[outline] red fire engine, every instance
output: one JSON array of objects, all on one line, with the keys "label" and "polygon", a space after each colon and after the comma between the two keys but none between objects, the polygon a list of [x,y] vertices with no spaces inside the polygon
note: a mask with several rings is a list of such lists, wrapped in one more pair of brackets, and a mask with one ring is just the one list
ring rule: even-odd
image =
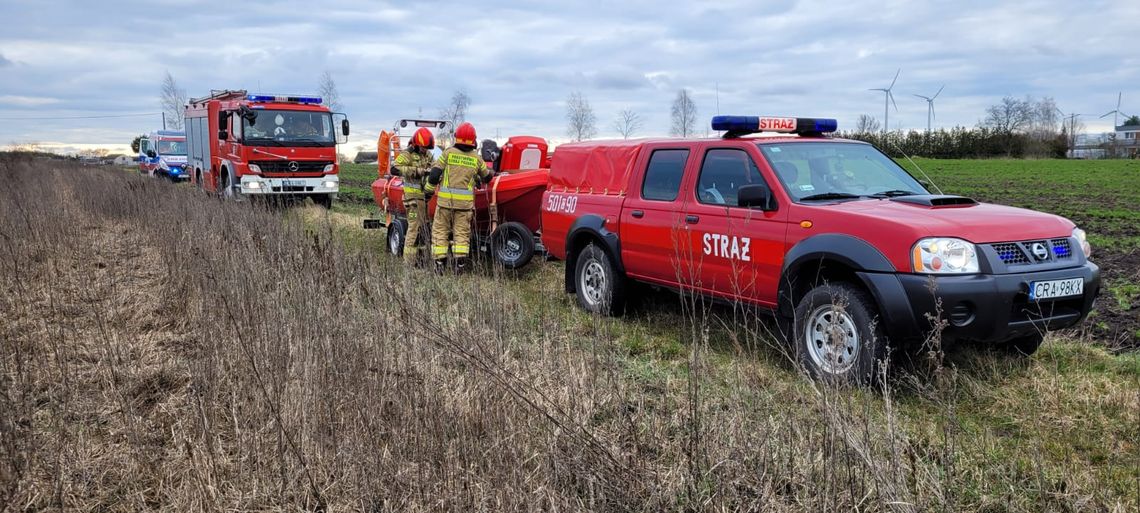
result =
[{"label": "red fire engine", "polygon": [[350,128],[345,114],[330,112],[318,97],[266,95],[227,90],[215,92],[206,98],[191,99],[186,111],[186,137],[188,148],[188,169],[192,181],[200,188],[229,198],[294,196],[311,198],[318,204],[330,206],[339,189],[336,145],[345,143]]}]

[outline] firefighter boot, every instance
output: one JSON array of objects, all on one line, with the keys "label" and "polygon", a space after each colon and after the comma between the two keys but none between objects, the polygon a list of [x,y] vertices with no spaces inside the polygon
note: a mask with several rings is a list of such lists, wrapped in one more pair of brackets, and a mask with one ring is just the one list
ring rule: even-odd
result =
[{"label": "firefighter boot", "polygon": [[470,271],[470,259],[466,257],[460,257],[456,259],[456,274],[464,274]]}]

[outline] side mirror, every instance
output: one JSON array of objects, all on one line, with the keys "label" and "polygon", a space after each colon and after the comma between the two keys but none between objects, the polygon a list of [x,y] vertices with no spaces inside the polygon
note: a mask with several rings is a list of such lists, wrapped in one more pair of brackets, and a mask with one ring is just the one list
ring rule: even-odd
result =
[{"label": "side mirror", "polygon": [[738,206],[749,208],[758,208],[764,211],[771,211],[776,209],[775,201],[772,196],[771,190],[765,185],[762,184],[744,185],[738,189]]},{"label": "side mirror", "polygon": [[349,122],[347,119],[343,119],[341,125],[342,134],[346,137],[350,134],[350,127]]},{"label": "side mirror", "polygon": [[242,105],[239,110],[239,114],[241,118],[245,119],[251,125],[256,123],[257,115],[257,111],[250,108],[248,106]]},{"label": "side mirror", "polygon": [[146,155],[150,158],[156,158],[157,156],[155,151],[153,150],[147,150]]}]

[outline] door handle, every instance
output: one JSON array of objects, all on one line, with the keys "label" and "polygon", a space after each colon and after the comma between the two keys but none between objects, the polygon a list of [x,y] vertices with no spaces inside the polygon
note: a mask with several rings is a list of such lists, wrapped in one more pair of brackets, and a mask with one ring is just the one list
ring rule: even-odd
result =
[{"label": "door handle", "polygon": [[695,215],[686,215],[685,220],[687,223],[692,224],[696,224],[699,220],[699,216]]},{"label": "door handle", "polygon": [[631,212],[631,216],[635,218],[640,218],[644,217],[644,211],[640,210],[634,210]]}]

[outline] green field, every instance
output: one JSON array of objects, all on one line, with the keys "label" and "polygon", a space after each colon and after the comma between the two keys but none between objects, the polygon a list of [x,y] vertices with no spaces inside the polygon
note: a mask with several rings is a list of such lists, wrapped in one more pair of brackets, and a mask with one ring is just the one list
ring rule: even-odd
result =
[{"label": "green field", "polygon": [[1095,306],[1095,310],[1078,336],[1087,337],[1114,349],[1140,348],[1140,160],[950,160],[916,159],[913,164],[904,160],[899,163],[913,172],[916,163],[945,193],[965,195],[982,201],[1033,209],[1067,217],[1088,232],[1093,249],[1092,260],[1102,268],[1102,292]]},{"label": "green field", "polygon": [[370,186],[373,181],[377,179],[377,167],[372,165],[345,163],[340,165],[340,196],[343,201],[350,202],[371,204],[373,201]]},{"label": "green field", "polygon": [[[1094,248],[1094,260],[1102,267],[1105,290],[1084,333],[1113,349],[1140,347],[1140,210],[1140,161],[1116,160],[941,160],[920,158],[909,161],[900,158],[899,163],[919,177],[926,176],[945,193],[963,195],[982,201],[1021,207],[1057,214],[1068,218],[1087,231]],[[376,177],[375,165],[343,164],[341,168],[342,200],[347,204],[372,205],[372,194],[369,186]]]}]

